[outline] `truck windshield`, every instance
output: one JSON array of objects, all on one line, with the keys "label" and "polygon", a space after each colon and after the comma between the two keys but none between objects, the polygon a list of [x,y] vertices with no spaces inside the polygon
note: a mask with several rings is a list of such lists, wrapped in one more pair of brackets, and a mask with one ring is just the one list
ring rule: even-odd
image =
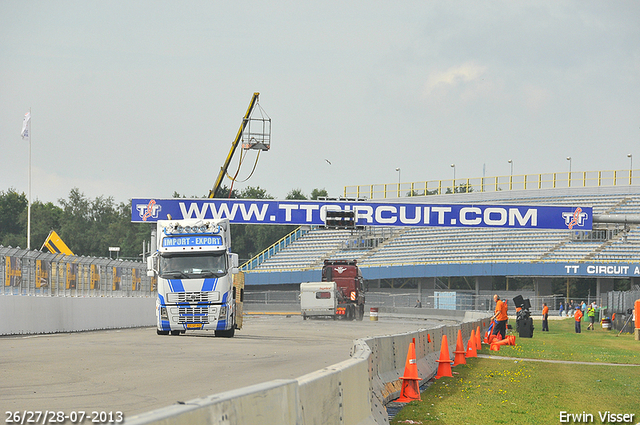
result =
[{"label": "truck windshield", "polygon": [[210,253],[204,254],[189,254],[161,255],[159,263],[159,273],[161,277],[169,279],[199,279],[209,277],[219,277],[224,276],[227,272],[226,254],[224,252],[217,254]]}]

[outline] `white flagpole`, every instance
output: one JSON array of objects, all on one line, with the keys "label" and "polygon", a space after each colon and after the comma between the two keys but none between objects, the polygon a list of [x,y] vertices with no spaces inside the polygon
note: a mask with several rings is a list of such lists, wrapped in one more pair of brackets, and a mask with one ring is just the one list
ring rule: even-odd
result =
[{"label": "white flagpole", "polygon": [[[31,242],[30,238],[31,228],[31,141],[32,137],[31,128],[31,119],[29,119],[28,126],[29,147],[28,160],[29,161],[28,168],[28,210],[27,233],[27,250],[31,250]],[[31,116],[31,107],[28,114]]]}]

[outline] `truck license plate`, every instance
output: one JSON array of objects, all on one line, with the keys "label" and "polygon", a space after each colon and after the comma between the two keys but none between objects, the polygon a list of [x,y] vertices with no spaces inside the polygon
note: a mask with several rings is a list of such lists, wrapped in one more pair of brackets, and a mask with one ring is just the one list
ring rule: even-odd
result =
[{"label": "truck license plate", "polygon": [[202,324],[198,323],[191,323],[187,324],[187,329],[202,329]]}]

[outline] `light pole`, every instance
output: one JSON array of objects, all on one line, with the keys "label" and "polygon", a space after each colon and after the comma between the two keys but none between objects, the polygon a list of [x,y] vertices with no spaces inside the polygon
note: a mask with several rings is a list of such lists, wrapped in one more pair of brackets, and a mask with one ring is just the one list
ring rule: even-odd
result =
[{"label": "light pole", "polygon": [[632,167],[633,162],[632,158],[633,158],[631,153],[630,153],[626,155],[630,160],[629,178],[629,183],[631,186],[632,182],[632,175],[633,165]]},{"label": "light pole", "polygon": [[511,159],[509,159],[508,162],[510,165],[510,189],[508,190],[512,190],[513,172],[513,160]]},{"label": "light pole", "polygon": [[398,197],[400,197],[401,187],[401,171],[400,167],[398,167],[395,169],[398,173],[398,188],[397,193],[398,191]]},{"label": "light pole", "polygon": [[454,163],[453,163],[450,165],[453,169],[453,174],[452,189],[452,193],[455,193],[456,181],[456,167]]},{"label": "light pole", "polygon": [[566,158],[569,162],[569,166],[568,181],[568,185],[570,188],[571,182],[572,164],[572,159],[570,156]]}]

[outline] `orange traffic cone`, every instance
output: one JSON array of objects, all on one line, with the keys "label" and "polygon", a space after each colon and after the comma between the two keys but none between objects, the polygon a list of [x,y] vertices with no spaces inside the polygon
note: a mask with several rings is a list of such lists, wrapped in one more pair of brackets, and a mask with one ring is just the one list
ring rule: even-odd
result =
[{"label": "orange traffic cone", "polygon": [[438,379],[444,376],[452,377],[451,364],[450,356],[449,352],[447,339],[446,335],[443,335],[442,340],[440,357],[437,361],[439,364],[437,373],[435,378]]},{"label": "orange traffic cone", "polygon": [[461,364],[466,364],[466,360],[465,356],[466,352],[464,348],[461,331],[459,328],[457,336],[456,348],[454,352],[455,354],[454,361],[453,365],[454,367]]},{"label": "orange traffic cone", "polygon": [[421,380],[418,376],[417,365],[415,350],[415,337],[409,346],[406,362],[404,373],[404,376],[400,378],[402,381],[401,396],[395,401],[400,402],[409,402],[415,400],[421,400],[419,386],[418,382]]},{"label": "orange traffic cone", "polygon": [[467,347],[466,357],[469,358],[473,358],[477,357],[476,342],[475,331],[473,330],[472,329],[470,338],[468,342]]},{"label": "orange traffic cone", "polygon": [[480,326],[477,326],[476,333],[476,350],[480,350],[482,349],[481,332]]},{"label": "orange traffic cone", "polygon": [[513,345],[511,344],[510,343],[511,339],[510,338],[506,338],[501,340],[495,341],[491,344],[490,349],[491,350],[495,351],[499,351],[499,347],[503,345]]}]

